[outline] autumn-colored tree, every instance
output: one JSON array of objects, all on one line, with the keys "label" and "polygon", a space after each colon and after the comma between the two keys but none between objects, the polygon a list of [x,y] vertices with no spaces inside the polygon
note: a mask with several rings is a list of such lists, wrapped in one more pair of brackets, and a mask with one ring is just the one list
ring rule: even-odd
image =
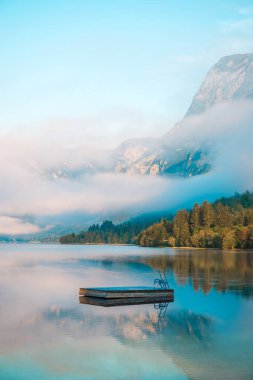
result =
[{"label": "autumn-colored tree", "polygon": [[228,206],[224,206],[220,203],[219,202],[216,206],[216,213],[215,211],[216,216],[215,221],[217,226],[225,228],[230,227],[231,227],[232,223],[232,216]]},{"label": "autumn-colored tree", "polygon": [[195,203],[193,209],[190,214],[190,230],[191,234],[196,234],[194,233],[198,232],[200,224],[200,208],[198,204],[199,203]]},{"label": "autumn-colored tree", "polygon": [[139,244],[142,246],[150,246],[148,247],[157,246],[168,246],[168,239],[169,237],[166,228],[166,221],[164,220],[159,223],[157,223],[151,226],[144,231],[139,235]]},{"label": "autumn-colored tree", "polygon": [[173,221],[173,236],[175,237],[177,246],[189,246],[190,244],[190,238],[189,219],[189,215],[187,211],[185,210],[181,210],[180,212],[179,210]]},{"label": "autumn-colored tree", "polygon": [[227,229],[224,234],[222,241],[222,248],[225,249],[231,249],[235,248],[236,244],[236,239],[234,231],[232,230]]},{"label": "autumn-colored tree", "polygon": [[211,204],[206,201],[205,200],[200,208],[200,218],[201,226],[204,228],[208,229],[211,225],[213,221],[213,212]]}]

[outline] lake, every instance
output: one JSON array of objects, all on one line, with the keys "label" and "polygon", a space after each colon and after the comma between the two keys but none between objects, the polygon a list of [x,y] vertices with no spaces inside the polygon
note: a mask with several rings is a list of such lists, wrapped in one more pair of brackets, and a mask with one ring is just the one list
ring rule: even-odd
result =
[{"label": "lake", "polygon": [[[160,379],[202,379],[206,380],[229,379],[253,379],[253,251],[185,250],[164,248],[157,249],[128,246],[72,246],[50,245],[0,245],[0,380],[27,380],[41,379],[45,380],[122,379]],[[109,307],[94,306],[79,303],[78,291],[80,287],[103,286],[152,286],[155,278],[159,276],[159,271],[165,271],[169,284],[175,291],[175,301],[170,303]]]}]

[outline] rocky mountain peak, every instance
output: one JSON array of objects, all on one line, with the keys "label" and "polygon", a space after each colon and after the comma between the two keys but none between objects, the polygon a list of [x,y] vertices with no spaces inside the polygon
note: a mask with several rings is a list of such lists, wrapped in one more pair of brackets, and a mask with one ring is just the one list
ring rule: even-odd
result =
[{"label": "rocky mountain peak", "polygon": [[248,54],[237,54],[223,57],[214,65],[208,73],[204,81],[194,97],[191,105],[186,115],[189,116],[202,113],[207,109],[221,102],[240,99],[253,99],[253,53]]}]

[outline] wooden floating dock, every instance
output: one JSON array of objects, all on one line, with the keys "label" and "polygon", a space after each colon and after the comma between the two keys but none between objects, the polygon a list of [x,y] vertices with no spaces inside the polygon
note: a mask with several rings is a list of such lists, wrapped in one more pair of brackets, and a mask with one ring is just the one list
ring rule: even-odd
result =
[{"label": "wooden floating dock", "polygon": [[173,298],[167,296],[160,298],[115,298],[109,299],[94,297],[90,297],[80,296],[79,299],[79,303],[82,304],[87,304],[95,306],[111,307],[116,306],[126,306],[135,305],[148,304],[152,304],[173,302]]},{"label": "wooden floating dock", "polygon": [[121,299],[119,300],[128,299],[134,299],[138,301],[146,301],[148,300],[153,302],[157,302],[157,300],[170,301],[174,300],[174,289],[166,289],[150,287],[100,287],[98,288],[80,288],[79,293],[80,296],[96,298],[109,300],[116,299]]}]

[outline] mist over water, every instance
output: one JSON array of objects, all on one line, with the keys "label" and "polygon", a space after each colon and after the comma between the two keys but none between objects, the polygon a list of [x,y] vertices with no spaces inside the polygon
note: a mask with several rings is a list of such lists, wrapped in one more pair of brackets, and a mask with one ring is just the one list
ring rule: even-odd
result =
[{"label": "mist over water", "polygon": [[[0,305],[1,309],[0,352],[0,377],[7,380],[15,378],[22,379],[109,379],[113,378],[130,379],[243,379],[252,377],[252,342],[251,315],[253,307],[253,251],[241,251],[150,249],[133,247],[34,245],[2,245],[0,253]],[[142,305],[106,308],[79,303],[78,293],[79,287],[102,286],[152,285],[160,270],[165,271],[170,285],[175,291],[175,301],[168,304],[166,313],[161,318],[160,311],[152,305]]]}]

